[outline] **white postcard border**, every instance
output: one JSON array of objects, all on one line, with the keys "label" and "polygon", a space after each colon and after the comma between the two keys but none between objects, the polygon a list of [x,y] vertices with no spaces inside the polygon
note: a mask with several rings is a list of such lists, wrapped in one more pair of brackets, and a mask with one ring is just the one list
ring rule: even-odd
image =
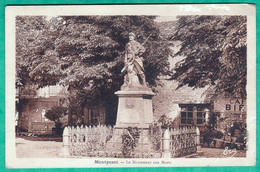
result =
[{"label": "white postcard border", "polygon": [[[149,167],[172,166],[180,166],[184,167],[193,166],[251,166],[256,164],[256,9],[254,5],[244,4],[208,4],[200,5],[190,4],[188,5],[97,5],[51,6],[10,6],[6,7],[5,28],[5,43],[6,47],[5,62],[5,67],[6,71],[5,75],[6,83],[5,87],[6,92],[5,99],[6,104],[5,121],[6,136],[5,140],[6,144],[6,168],[50,168],[98,167]],[[248,143],[247,158],[193,158],[151,159],[130,159],[108,158],[54,158],[16,158],[15,145],[15,70],[15,15],[46,15],[50,16],[65,15],[156,15],[165,16],[188,15],[247,15],[247,48],[247,107],[247,111]],[[146,161],[171,161],[171,164],[161,164],[157,165],[151,164],[127,164],[127,161],[132,161],[134,160],[139,162]],[[95,160],[106,161],[118,161],[117,165],[109,164],[95,164]]]}]

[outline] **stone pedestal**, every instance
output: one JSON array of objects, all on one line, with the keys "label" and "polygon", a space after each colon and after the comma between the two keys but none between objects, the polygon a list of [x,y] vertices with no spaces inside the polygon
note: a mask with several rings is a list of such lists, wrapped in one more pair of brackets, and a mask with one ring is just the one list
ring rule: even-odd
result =
[{"label": "stone pedestal", "polygon": [[155,94],[149,89],[145,90],[124,90],[118,91],[115,93],[119,98],[118,108],[117,115],[116,128],[125,128],[129,127],[148,128],[153,122],[153,113],[152,102],[152,98]]},{"label": "stone pedestal", "polygon": [[122,139],[122,135],[124,131],[129,127],[137,127],[140,132],[140,137],[134,151],[136,154],[141,153],[148,152],[152,152],[153,146],[151,141],[149,137],[149,126],[153,124],[153,117],[152,98],[155,94],[151,90],[150,88],[142,86],[141,87],[133,86],[122,86],[120,91],[118,91],[115,93],[119,98],[119,99],[116,124],[114,130],[113,136],[108,142],[106,147],[115,151],[121,151],[123,146]]}]

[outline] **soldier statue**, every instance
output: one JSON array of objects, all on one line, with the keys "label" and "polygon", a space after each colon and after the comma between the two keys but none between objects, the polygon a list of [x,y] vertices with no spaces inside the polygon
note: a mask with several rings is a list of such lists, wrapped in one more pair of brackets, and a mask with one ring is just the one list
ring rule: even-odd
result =
[{"label": "soldier statue", "polygon": [[140,56],[145,52],[145,48],[138,42],[134,40],[135,38],[135,34],[131,32],[130,34],[129,32],[129,41],[126,45],[125,48],[125,65],[121,72],[125,72],[126,70],[127,74],[125,75],[124,84],[125,85],[130,85],[139,86],[141,85],[146,86],[146,81],[144,73],[143,61],[143,57]]}]

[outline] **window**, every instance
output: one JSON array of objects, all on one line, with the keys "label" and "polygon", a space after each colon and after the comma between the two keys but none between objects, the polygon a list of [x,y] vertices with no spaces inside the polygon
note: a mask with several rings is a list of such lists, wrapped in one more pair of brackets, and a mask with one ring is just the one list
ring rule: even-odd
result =
[{"label": "window", "polygon": [[186,108],[182,108],[181,117],[181,124],[192,124],[194,123],[193,118],[193,109],[189,107],[184,107]]},{"label": "window", "polygon": [[181,110],[181,125],[186,126],[201,126],[205,124],[205,120],[206,112],[209,106],[206,104],[180,104]]}]

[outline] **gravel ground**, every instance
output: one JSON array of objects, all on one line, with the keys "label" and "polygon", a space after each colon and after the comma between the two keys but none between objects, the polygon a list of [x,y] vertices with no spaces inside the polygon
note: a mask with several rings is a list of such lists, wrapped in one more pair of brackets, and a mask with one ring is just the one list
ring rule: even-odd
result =
[{"label": "gravel ground", "polygon": [[16,141],[16,154],[17,158],[53,158],[58,157],[58,155],[60,152],[62,146],[62,142],[48,141],[34,141],[26,140],[21,138],[17,138]]},{"label": "gravel ground", "polygon": [[[17,158],[57,158],[61,150],[62,146],[62,142],[52,141],[38,141],[26,140],[23,138],[17,138],[16,141],[16,152]],[[212,148],[202,148],[203,154],[199,157],[204,158],[211,158],[215,157],[215,158],[236,157],[246,157],[246,151],[238,150],[228,150]]]}]

